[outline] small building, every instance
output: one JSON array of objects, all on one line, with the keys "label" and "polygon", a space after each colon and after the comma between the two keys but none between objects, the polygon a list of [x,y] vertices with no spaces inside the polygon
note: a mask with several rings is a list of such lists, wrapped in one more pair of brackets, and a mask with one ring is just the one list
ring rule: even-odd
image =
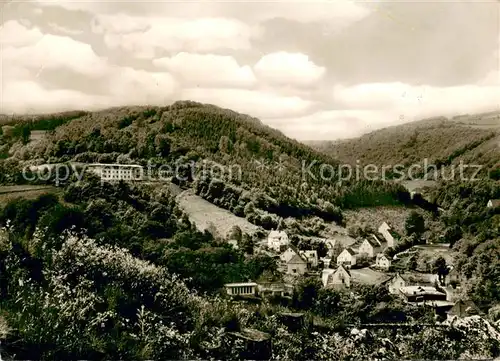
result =
[{"label": "small building", "polygon": [[329,268],[324,268],[322,272],[321,279],[323,286],[326,287],[327,285],[329,276],[335,272],[335,269]]},{"label": "small building", "polygon": [[396,273],[393,277],[388,280],[386,284],[387,284],[389,293],[396,295],[400,293],[400,289],[407,286],[408,285],[406,280],[398,273]]},{"label": "small building", "polygon": [[96,163],[92,164],[85,165],[85,170],[98,176],[104,181],[130,181],[134,180],[137,181],[142,180],[144,176],[144,172],[143,167],[139,165],[129,164],[107,164]]},{"label": "small building", "polygon": [[401,288],[400,287],[400,292],[408,303],[424,303],[428,301],[447,301],[447,296],[445,292],[440,291],[434,287],[430,286],[406,286]]},{"label": "small building", "polygon": [[379,234],[380,234],[387,243],[387,247],[391,248],[396,246],[396,242],[395,233],[392,228],[387,222],[383,222],[378,229]]},{"label": "small building", "polygon": [[382,251],[381,249],[381,245],[372,238],[368,238],[364,239],[359,248],[358,251],[360,255],[364,255],[370,258],[373,258]]},{"label": "small building", "polygon": [[293,285],[279,282],[272,282],[268,283],[258,283],[258,289],[259,295],[266,296],[270,296],[291,297],[293,294]]},{"label": "small building", "polygon": [[337,258],[337,264],[338,266],[342,265],[350,267],[354,266],[356,264],[357,256],[356,252],[351,248],[350,248],[343,250]]},{"label": "small building", "polygon": [[241,283],[233,283],[225,284],[224,286],[228,295],[233,296],[255,296],[257,293],[257,283],[251,282],[245,282]]},{"label": "small building", "polygon": [[351,275],[348,269],[341,265],[326,277],[325,287],[330,288],[337,288],[342,287],[349,288],[351,284]]},{"label": "small building", "polygon": [[283,247],[287,247],[289,244],[289,239],[287,234],[283,231],[278,231],[274,230],[269,233],[268,238],[268,247],[276,252],[280,252]]},{"label": "small building", "polygon": [[300,253],[298,249],[294,246],[290,244],[286,249],[280,256],[280,260],[284,263],[286,264],[292,257],[296,255],[300,255]]},{"label": "small building", "polygon": [[310,268],[317,268],[318,266],[319,261],[317,251],[315,250],[308,250],[300,252],[300,254],[307,262]]},{"label": "small building", "polygon": [[487,208],[490,208],[495,209],[500,207],[500,199],[490,199],[487,204]]},{"label": "small building", "polygon": [[385,254],[381,253],[378,253],[376,257],[376,267],[383,270],[389,270],[391,266],[391,261]]},{"label": "small building", "polygon": [[[272,346],[271,335],[267,333],[254,329],[245,328],[238,331],[227,332],[228,339],[231,348],[239,353],[239,359],[248,360],[269,360],[272,355]],[[234,341],[239,340],[243,344],[238,346],[238,344]]]},{"label": "small building", "polygon": [[298,255],[294,255],[287,263],[287,273],[291,275],[302,275],[306,273],[307,272],[308,264],[307,262],[302,256]]},{"label": "small building", "polygon": [[231,245],[233,248],[237,250],[238,248],[239,250],[238,241],[236,240],[229,240],[227,243]]},{"label": "small building", "polygon": [[323,263],[323,268],[326,269],[330,268],[331,263],[332,259],[329,257],[325,257],[320,259]]},{"label": "small building", "polygon": [[464,300],[458,300],[449,311],[448,313],[448,317],[450,318],[455,317],[461,318],[468,317],[481,314],[481,312],[474,302],[470,300],[462,301]]}]

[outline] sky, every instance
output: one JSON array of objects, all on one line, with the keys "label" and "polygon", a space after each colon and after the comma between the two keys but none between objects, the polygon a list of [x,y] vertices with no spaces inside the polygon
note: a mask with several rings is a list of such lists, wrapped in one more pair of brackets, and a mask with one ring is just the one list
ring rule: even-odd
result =
[{"label": "sky", "polygon": [[140,1],[0,0],[1,11],[0,24],[0,114],[42,113],[75,109],[91,110],[124,105],[167,105],[177,100],[190,100],[213,104],[257,117],[291,137],[301,140],[331,140],[354,137],[375,129],[423,118],[480,112],[500,109],[500,2],[496,1],[357,1],[337,0],[235,1]]}]

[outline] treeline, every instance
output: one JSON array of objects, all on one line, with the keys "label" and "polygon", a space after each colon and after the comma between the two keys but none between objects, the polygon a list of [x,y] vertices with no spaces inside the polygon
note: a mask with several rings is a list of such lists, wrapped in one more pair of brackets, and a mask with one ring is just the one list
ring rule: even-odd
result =
[{"label": "treeline", "polygon": [[445,227],[444,237],[443,241],[448,242],[459,254],[456,264],[458,273],[468,286],[467,290],[471,298],[486,311],[500,302],[500,208],[487,208],[487,201],[500,198],[500,183],[489,180],[483,180],[475,182],[454,182],[441,185],[434,192],[433,197],[435,202],[445,209],[441,217]]},{"label": "treeline", "polygon": [[[349,180],[339,183],[338,163],[333,159],[287,137],[278,131],[263,125],[256,119],[228,110],[192,102],[178,102],[168,107],[126,107],[91,113],[57,128],[55,132],[33,156],[54,163],[72,160],[78,162],[109,162],[151,164],[156,167],[167,165],[181,173],[181,178],[185,177],[185,186],[194,187],[198,194],[239,215],[244,215],[244,207],[252,208],[251,202],[256,203],[255,208],[265,212],[253,218],[260,225],[269,224],[265,228],[273,227],[273,220],[269,221],[269,214],[284,218],[295,217],[318,216],[328,221],[342,222],[340,208],[351,208],[364,206],[406,204],[409,198],[401,186],[379,182]],[[202,177],[199,170],[207,160],[234,171],[219,178],[210,171],[209,178]],[[259,193],[268,199],[262,207]],[[194,183],[194,174],[199,181]],[[242,196],[250,193],[252,197]]]}]

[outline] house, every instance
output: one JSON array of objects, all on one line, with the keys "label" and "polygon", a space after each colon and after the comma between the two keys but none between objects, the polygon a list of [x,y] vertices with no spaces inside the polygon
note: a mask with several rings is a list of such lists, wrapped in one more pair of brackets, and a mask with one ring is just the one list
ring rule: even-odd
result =
[{"label": "house", "polygon": [[294,255],[287,263],[287,273],[291,275],[302,275],[306,273],[308,267],[307,266],[308,264],[306,260],[304,260],[302,256],[298,255]]},{"label": "house", "polygon": [[274,230],[269,233],[268,238],[268,247],[276,252],[280,252],[283,246],[284,247],[285,247],[289,245],[289,239],[287,234],[283,231],[278,231]]},{"label": "house", "polygon": [[296,255],[300,255],[300,253],[298,249],[294,246],[290,244],[286,249],[280,256],[280,260],[284,263],[286,264],[292,257]]},{"label": "house", "polygon": [[268,283],[258,283],[258,290],[259,294],[264,295],[278,296],[285,297],[289,297],[293,295],[293,285],[284,283],[276,282],[272,282]]},{"label": "house", "polygon": [[376,257],[376,267],[383,270],[389,270],[391,266],[391,261],[385,254],[381,253],[378,253]]},{"label": "house", "polygon": [[310,267],[314,268],[318,267],[319,259],[318,260],[318,255],[316,250],[308,250],[300,252],[300,255],[306,260]]},{"label": "house", "polygon": [[396,246],[395,232],[393,232],[392,228],[387,222],[383,222],[381,226],[378,229],[378,231],[383,238],[387,243],[387,247],[391,248]]},{"label": "house", "polygon": [[322,272],[321,279],[323,286],[325,287],[327,286],[328,278],[329,276],[335,272],[335,269],[328,268],[324,268]]},{"label": "house", "polygon": [[257,293],[257,283],[251,282],[245,282],[243,283],[233,283],[225,284],[224,286],[228,295],[233,296],[241,296],[256,295]]},{"label": "house", "polygon": [[129,164],[109,164],[95,163],[93,164],[88,164],[85,168],[87,172],[95,174],[105,181],[117,181],[121,180],[125,181],[136,180],[142,180],[144,176],[144,172],[143,167],[139,165]]},{"label": "house", "polygon": [[407,280],[406,280],[398,273],[397,272],[392,278],[387,281],[387,284],[389,293],[396,295],[400,293],[400,289],[406,286],[407,286]]},{"label": "house", "polygon": [[439,290],[435,287],[429,286],[407,286],[400,288],[400,292],[408,303],[417,303],[431,301],[446,301],[447,297],[446,293]]},{"label": "house", "polygon": [[487,208],[490,208],[495,209],[500,207],[500,199],[490,199],[487,204]]},{"label": "house", "polygon": [[233,248],[237,250],[238,248],[239,250],[238,241],[236,240],[229,240],[227,243],[231,245]]},{"label": "house", "polygon": [[337,258],[337,265],[341,265],[348,266],[350,267],[355,265],[356,263],[357,254],[356,253],[352,248],[348,248],[348,249],[343,250]]},{"label": "house", "polygon": [[377,285],[383,285],[392,277],[384,272],[375,270],[369,267],[363,267],[365,268],[349,269],[351,277],[351,284],[372,285],[372,286]]},{"label": "house", "polygon": [[331,263],[332,259],[328,257],[324,257],[320,259],[323,263],[323,268],[326,269],[330,268]]},{"label": "house", "polygon": [[469,300],[465,301],[461,300],[458,300],[453,306],[448,313],[448,317],[450,318],[455,317],[461,318],[468,317],[475,315],[479,315],[482,313],[474,303],[473,301]]},{"label": "house", "polygon": [[364,239],[360,246],[358,250],[359,255],[364,255],[370,258],[374,258],[377,254],[381,252],[381,245],[374,239],[370,237],[365,239]]},{"label": "house", "polygon": [[329,288],[333,288],[344,287],[349,288],[351,284],[351,275],[348,269],[341,265],[339,267],[328,275],[324,283],[325,287]]}]

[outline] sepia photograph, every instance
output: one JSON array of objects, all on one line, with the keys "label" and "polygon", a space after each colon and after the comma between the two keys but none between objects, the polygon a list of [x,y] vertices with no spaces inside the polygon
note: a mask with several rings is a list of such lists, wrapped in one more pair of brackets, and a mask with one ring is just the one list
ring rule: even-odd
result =
[{"label": "sepia photograph", "polygon": [[108,360],[425,361],[477,360],[500,361],[500,0],[0,0],[0,361],[31,360]]}]

